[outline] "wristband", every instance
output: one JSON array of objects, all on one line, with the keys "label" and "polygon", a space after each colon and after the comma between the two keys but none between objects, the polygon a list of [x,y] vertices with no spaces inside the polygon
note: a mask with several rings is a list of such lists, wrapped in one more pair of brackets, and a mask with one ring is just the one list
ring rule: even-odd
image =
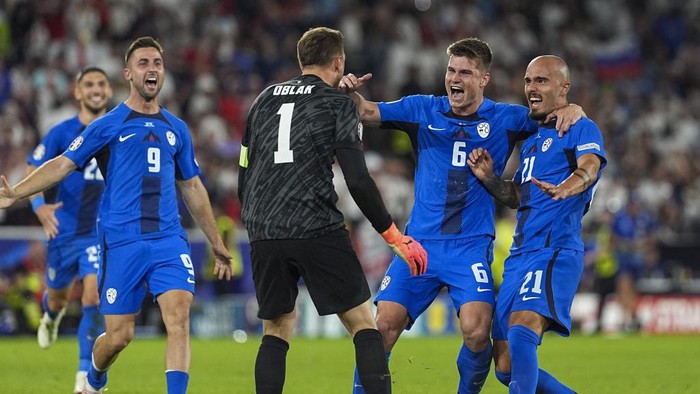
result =
[{"label": "wristband", "polygon": [[36,212],[38,208],[44,205],[45,204],[45,200],[43,196],[39,196],[34,199],[33,199],[31,203],[33,211]]}]

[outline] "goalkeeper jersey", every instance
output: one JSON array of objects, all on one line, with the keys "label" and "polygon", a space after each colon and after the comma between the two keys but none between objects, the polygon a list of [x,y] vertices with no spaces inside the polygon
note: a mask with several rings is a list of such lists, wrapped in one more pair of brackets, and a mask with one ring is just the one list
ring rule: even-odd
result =
[{"label": "goalkeeper jersey", "polygon": [[238,185],[242,190],[242,218],[251,241],[267,239],[300,239],[316,237],[344,227],[344,217],[335,205],[338,198],[334,189],[332,166],[335,150],[339,148],[362,151],[361,138],[362,126],[357,108],[348,95],[337,91],[315,75],[302,75],[283,83],[270,86],[261,93],[251,107],[247,120],[245,133],[242,141],[241,166],[245,171]]}]

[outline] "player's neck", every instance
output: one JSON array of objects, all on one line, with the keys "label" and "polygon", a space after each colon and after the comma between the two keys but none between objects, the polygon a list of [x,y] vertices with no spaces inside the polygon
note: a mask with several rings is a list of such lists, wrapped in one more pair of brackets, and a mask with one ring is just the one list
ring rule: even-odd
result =
[{"label": "player's neck", "polygon": [[160,107],[158,104],[158,98],[156,97],[149,101],[146,100],[138,94],[134,96],[132,93],[123,103],[132,110],[144,114],[156,114],[160,112]]},{"label": "player's neck", "polygon": [[96,119],[100,117],[106,113],[106,110],[103,110],[97,113],[93,113],[93,112],[85,109],[81,109],[78,114],[78,118],[81,123],[82,124],[86,126],[93,122]]},{"label": "player's neck", "polygon": [[321,79],[327,84],[333,87],[336,82],[337,74],[331,70],[326,68],[316,67],[306,67],[302,69],[302,75],[315,75]]}]

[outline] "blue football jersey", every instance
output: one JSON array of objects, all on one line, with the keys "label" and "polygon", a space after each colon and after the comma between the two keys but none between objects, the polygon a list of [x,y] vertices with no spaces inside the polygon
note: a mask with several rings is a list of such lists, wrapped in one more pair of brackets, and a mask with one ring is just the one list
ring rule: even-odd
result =
[{"label": "blue football jersey", "polygon": [[405,131],[411,139],[417,163],[415,174],[414,205],[405,232],[418,239],[453,239],[484,235],[494,237],[495,200],[473,174],[467,163],[469,153],[475,148],[484,147],[493,156],[495,171],[500,177],[516,141],[524,139],[537,129],[537,123],[528,117],[529,110],[524,106],[495,102],[485,98],[477,112],[469,116],[460,116],[453,114],[447,96],[414,95],[405,97],[397,101],[378,104],[381,116],[381,127]]},{"label": "blue football jersey", "polygon": [[186,180],[200,174],[200,169],[195,161],[193,145],[187,124],[163,108],[154,115],[138,113],[122,103],[111,111],[88,126],[83,133],[72,142],[64,155],[81,167],[86,166],[92,157],[96,158],[105,180],[106,185],[99,212],[98,231],[108,247],[135,240],[159,238],[174,234],[185,236],[179,217],[176,184],[176,180]]},{"label": "blue football jersey", "polygon": [[[55,212],[56,217],[59,222],[58,235],[53,239],[49,241],[49,245],[57,245],[78,237],[96,237],[95,227],[98,207],[104,188],[104,181],[96,162],[93,158],[87,164],[82,171],[73,171],[56,186],[56,197],[55,202],[63,202],[63,206]],[[85,128],[77,115],[52,127],[37,146],[27,159],[28,164],[38,167],[44,163],[62,154],[70,144]]]},{"label": "blue football jersey", "polygon": [[597,186],[597,182],[582,193],[562,200],[554,200],[531,182],[531,178],[557,185],[567,179],[577,167],[577,159],[582,155],[592,153],[602,158],[598,178],[607,161],[604,150],[602,135],[597,125],[589,119],[582,118],[570,128],[569,132],[560,138],[552,123],[540,126],[537,133],[528,138],[523,144],[520,154],[521,162],[513,181],[520,185],[521,199],[517,214],[517,224],[510,253],[518,253],[546,248],[561,248],[582,251],[584,247],[581,235],[581,221],[589,207]]}]

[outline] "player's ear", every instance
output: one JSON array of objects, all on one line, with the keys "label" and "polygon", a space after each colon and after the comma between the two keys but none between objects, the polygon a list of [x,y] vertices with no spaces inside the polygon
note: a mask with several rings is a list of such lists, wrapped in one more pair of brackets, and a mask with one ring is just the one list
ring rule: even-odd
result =
[{"label": "player's ear", "polygon": [[75,99],[75,100],[80,101],[81,99],[81,92],[79,88],[79,83],[75,82],[72,82],[73,88],[73,95]]},{"label": "player's ear", "polygon": [[131,77],[131,73],[129,68],[127,67],[128,68],[124,68],[123,73],[124,79],[128,81],[130,81]]},{"label": "player's ear", "polygon": [[480,85],[482,87],[484,87],[489,83],[490,79],[490,74],[491,73],[487,72],[483,74]]}]

